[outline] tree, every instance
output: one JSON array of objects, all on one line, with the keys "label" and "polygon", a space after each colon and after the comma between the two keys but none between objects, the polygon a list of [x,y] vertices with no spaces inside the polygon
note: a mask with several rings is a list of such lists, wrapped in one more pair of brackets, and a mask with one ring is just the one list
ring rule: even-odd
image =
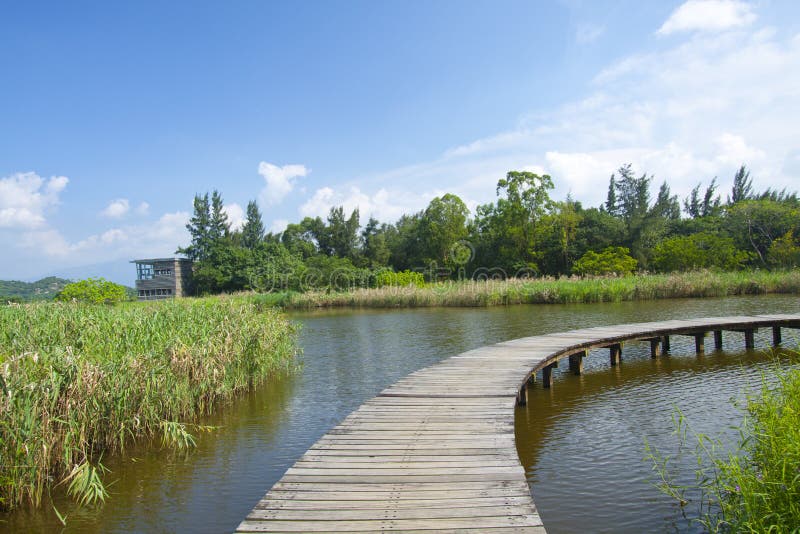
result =
[{"label": "tree", "polygon": [[255,249],[258,244],[263,240],[265,232],[261,214],[255,201],[250,201],[247,206],[246,215],[246,221],[242,229],[242,245],[249,249]]},{"label": "tree", "polygon": [[613,216],[619,216],[619,207],[617,195],[616,191],[617,187],[615,179],[615,176],[612,172],[609,182],[607,197],[604,207],[605,207],[605,211]]},{"label": "tree", "polygon": [[716,176],[708,186],[701,201],[699,194],[701,183],[693,188],[690,195],[684,201],[684,210],[693,218],[698,218],[711,216],[719,214],[720,208],[720,196],[713,197],[717,187]]},{"label": "tree", "polygon": [[184,248],[178,248],[176,253],[185,254],[189,259],[196,260],[201,260],[205,258],[210,247],[211,239],[211,229],[210,231],[211,220],[210,207],[208,194],[201,196],[198,194],[194,196],[193,206],[194,212],[192,217],[186,227],[189,232],[191,239],[191,244]]},{"label": "tree", "polygon": [[227,214],[224,210],[224,204],[220,193],[214,189],[211,199],[211,210],[209,224],[209,234],[212,241],[225,237],[229,234],[230,229],[230,225]]},{"label": "tree", "polygon": [[653,257],[653,267],[662,272],[681,271],[713,267],[728,270],[741,268],[748,258],[748,254],[736,248],[732,238],[706,232],[701,232],[686,236],[674,236],[664,240],[655,247]]},{"label": "tree", "polygon": [[778,202],[771,200],[745,200],[728,207],[725,217],[726,227],[739,248],[752,251],[758,259],[759,263],[766,266],[768,252],[775,239],[785,236],[787,232],[792,231],[796,234],[800,229],[800,209],[789,203]]},{"label": "tree", "polygon": [[669,187],[666,181],[664,181],[661,186],[656,200],[651,211],[654,216],[668,220],[672,220],[672,221],[680,219],[680,207],[677,196],[672,195]]},{"label": "tree", "polygon": [[426,263],[434,261],[449,268],[457,268],[459,259],[450,255],[455,244],[467,236],[467,229],[466,224],[469,210],[458,196],[451,194],[446,194],[441,197],[434,198],[425,210],[420,221],[420,247],[426,257]]},{"label": "tree", "polygon": [[537,225],[552,206],[549,190],[554,188],[550,175],[539,175],[531,172],[509,171],[505,179],[498,180],[496,192],[499,198],[492,214],[492,224],[497,225],[496,235],[500,238],[500,260],[506,269],[516,270],[523,268],[538,270],[536,262],[536,250],[534,240]]},{"label": "tree", "polygon": [[95,304],[113,304],[127,300],[128,296],[125,286],[111,282],[103,278],[90,278],[80,281],[68,284],[56,295],[55,300],[62,302],[69,302],[74,301]]},{"label": "tree", "polygon": [[343,206],[331,207],[327,220],[327,226],[317,237],[320,248],[320,250],[328,255],[333,255],[343,258],[349,258],[352,260],[356,258],[358,246],[359,210],[355,208],[349,218],[345,218]]},{"label": "tree", "polygon": [[361,234],[363,245],[363,255],[368,266],[373,268],[386,266],[391,253],[386,240],[386,233],[387,225],[380,225],[377,219],[371,217]]},{"label": "tree", "polygon": [[790,229],[787,233],[773,241],[768,250],[767,256],[770,263],[776,266],[786,268],[795,268],[800,266],[800,243],[794,236],[794,232]]},{"label": "tree", "polygon": [[746,170],[745,164],[741,166],[735,174],[731,193],[727,204],[735,204],[742,201],[751,199],[753,197],[752,182],[750,178],[750,172]]}]

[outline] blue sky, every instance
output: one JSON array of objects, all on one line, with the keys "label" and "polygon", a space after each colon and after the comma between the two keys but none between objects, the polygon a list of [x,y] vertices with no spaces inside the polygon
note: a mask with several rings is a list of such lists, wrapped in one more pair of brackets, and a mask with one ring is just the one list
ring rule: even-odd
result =
[{"label": "blue sky", "polygon": [[249,199],[258,199],[267,227],[276,230],[307,215],[325,215],[331,206],[360,207],[363,221],[371,214],[386,222],[425,207],[434,196],[453,191],[471,207],[494,199],[496,181],[511,169],[551,173],[559,199],[569,193],[589,206],[602,202],[610,173],[625,162],[654,175],[654,189],[665,178],[682,198],[695,185],[718,176],[724,193],[740,163],[751,167],[756,186],[797,189],[800,155],[800,2],[767,0],[607,1],[566,0],[553,2],[129,2],[5,2],[0,9],[0,246],[5,253],[0,279],[35,279],[46,274],[102,275],[131,285],[134,275],[129,259],[170,255],[189,240],[185,230],[194,194],[220,189],[235,223]]}]

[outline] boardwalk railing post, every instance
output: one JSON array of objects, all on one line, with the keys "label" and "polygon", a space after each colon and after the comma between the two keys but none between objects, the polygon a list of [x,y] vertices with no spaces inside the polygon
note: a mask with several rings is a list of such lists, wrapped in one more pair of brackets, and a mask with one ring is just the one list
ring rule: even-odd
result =
[{"label": "boardwalk railing post", "polygon": [[782,343],[781,332],[781,327],[779,326],[773,326],[772,329],[773,344],[774,346],[778,346]]},{"label": "boardwalk railing post", "polygon": [[583,372],[583,358],[586,356],[587,352],[586,350],[573,354],[569,355],[569,368],[571,372],[576,375],[581,375]]},{"label": "boardwalk railing post", "polygon": [[665,353],[669,353],[670,349],[670,337],[667,335],[662,337],[662,353],[667,354]]},{"label": "boardwalk railing post", "polygon": [[610,354],[610,365],[615,366],[619,364],[621,360],[621,354],[622,348],[621,344],[616,344],[609,346]]},{"label": "boardwalk railing post", "polygon": [[714,340],[715,350],[720,351],[722,350],[723,346],[723,342],[722,331],[720,330],[715,330],[714,333]]}]

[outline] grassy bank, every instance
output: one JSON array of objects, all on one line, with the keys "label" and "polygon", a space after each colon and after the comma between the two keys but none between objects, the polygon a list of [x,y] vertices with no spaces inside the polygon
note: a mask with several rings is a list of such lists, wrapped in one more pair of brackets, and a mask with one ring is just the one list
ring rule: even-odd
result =
[{"label": "grassy bank", "polygon": [[720,272],[703,271],[684,273],[639,275],[624,277],[578,278],[516,280],[463,281],[429,284],[422,287],[386,287],[375,289],[357,289],[339,292],[311,291],[304,293],[278,293],[257,295],[257,301],[290,309],[308,309],[332,307],[380,308],[445,306],[466,307],[523,304],[610,302],[667,298],[714,297],[748,294],[787,293],[800,293],[800,270],[788,271],[754,271]]},{"label": "grassy bank", "polygon": [[101,456],[104,451],[119,451],[136,438],[159,437],[178,446],[192,444],[189,423],[198,415],[208,411],[217,403],[291,365],[296,348],[293,327],[282,315],[244,298],[208,298],[106,306],[50,303],[0,307],[0,508],[8,509],[27,502],[38,505],[51,486],[66,480],[78,499],[103,499]]},{"label": "grassy bank", "polygon": [[[678,431],[684,443],[689,439],[694,439],[697,462],[695,485],[677,486],[669,475],[667,466],[670,459],[660,456],[649,447],[655,470],[660,474],[662,491],[680,501],[681,506],[694,505],[697,509],[693,520],[708,532],[769,532],[782,533],[796,532],[800,523],[800,369],[783,367],[779,362],[773,372],[777,379],[777,385],[771,387],[765,379],[762,391],[748,400],[747,409],[748,416],[739,429],[741,440],[732,450],[719,440],[702,434],[695,434],[682,416],[678,417]],[[685,496],[690,493],[697,496],[694,500]]]}]

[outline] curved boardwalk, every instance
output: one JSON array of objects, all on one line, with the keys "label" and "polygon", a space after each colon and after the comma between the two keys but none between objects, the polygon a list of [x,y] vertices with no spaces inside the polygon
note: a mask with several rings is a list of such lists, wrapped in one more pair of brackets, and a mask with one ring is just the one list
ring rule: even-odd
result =
[{"label": "curved boardwalk", "polygon": [[649,339],[653,358],[669,350],[669,335],[693,335],[698,353],[703,351],[706,334],[713,331],[715,344],[721,347],[722,331],[736,331],[746,346],[753,347],[753,333],[757,328],[772,327],[773,343],[781,342],[781,327],[800,328],[800,315],[766,315],[747,317],[710,318],[608,326],[517,339],[469,351],[408,375],[357,409],[310,448],[271,489],[239,526],[237,532],[503,532],[546,532],[536,509],[514,443],[514,405],[524,402],[536,370],[541,370],[540,387],[550,387],[552,368],[563,358],[568,358],[572,372],[582,373],[582,359],[589,349],[608,347],[611,365],[619,363],[623,341]]}]

